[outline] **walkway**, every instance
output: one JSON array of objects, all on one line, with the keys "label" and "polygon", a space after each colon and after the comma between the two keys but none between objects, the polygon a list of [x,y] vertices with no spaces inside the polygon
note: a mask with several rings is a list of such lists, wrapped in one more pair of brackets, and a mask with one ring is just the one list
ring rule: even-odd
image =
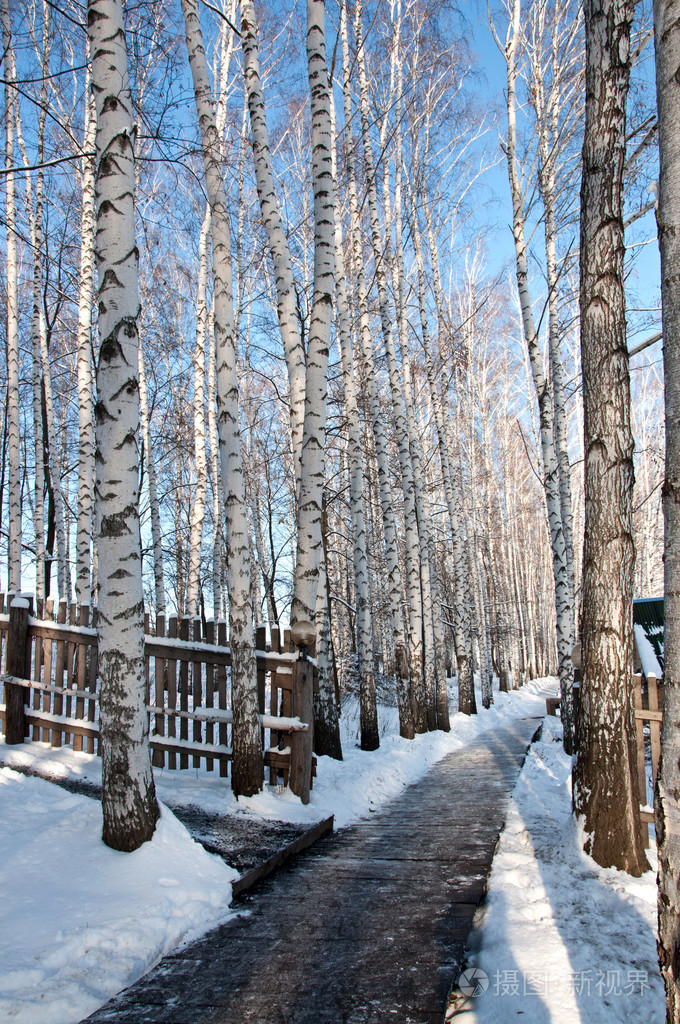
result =
[{"label": "walkway", "polygon": [[441,1024],[451,986],[457,979],[473,916],[482,896],[510,794],[538,720],[526,719],[485,735],[480,741],[445,757],[421,780],[371,819],[323,839],[237,903],[239,916],[195,943],[163,959],[154,970],[87,1019],[90,1024],[297,1024]]}]

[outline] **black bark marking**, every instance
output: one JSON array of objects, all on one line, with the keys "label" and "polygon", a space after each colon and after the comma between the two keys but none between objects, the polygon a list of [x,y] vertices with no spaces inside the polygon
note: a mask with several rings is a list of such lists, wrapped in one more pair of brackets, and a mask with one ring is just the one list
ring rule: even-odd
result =
[{"label": "black bark marking", "polygon": [[122,284],[113,270],[109,268],[105,272],[100,288],[100,292],[101,292],[110,287],[123,288]]},{"label": "black bark marking", "polygon": [[131,533],[127,520],[136,512],[132,506],[129,506],[120,512],[107,516],[102,516],[100,531],[101,537],[120,537]]}]

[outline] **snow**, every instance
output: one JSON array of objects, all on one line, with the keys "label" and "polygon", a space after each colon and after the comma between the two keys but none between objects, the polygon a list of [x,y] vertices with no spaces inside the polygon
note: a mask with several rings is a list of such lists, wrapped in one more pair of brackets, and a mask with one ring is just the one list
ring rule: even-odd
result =
[{"label": "snow", "polygon": [[[197,845],[165,805],[154,839],[132,855],[112,852],[101,841],[101,814],[98,802],[68,793],[45,780],[21,776],[11,766],[28,768],[55,777],[101,781],[100,762],[95,756],[37,743],[8,747],[0,742],[0,812],[4,825],[0,839],[0,963],[0,1019],[27,1024],[74,1024],[153,966],[164,954],[229,918],[233,870]],[[570,815],[569,764],[558,741],[559,719],[546,718],[543,738],[527,759],[494,864],[488,905],[472,963],[489,972],[489,993],[465,1007],[466,1024],[499,1024],[521,1012],[527,1022],[588,1020],[589,1024],[643,1021],[652,1024],[663,1019],[663,997],[654,954],[655,887],[652,871],[637,881],[615,872],[602,872],[581,851]],[[288,791],[270,787],[256,797],[235,801],[227,780],[199,768],[177,772],[154,769],[159,798],[166,805],[196,805],[211,811],[311,823],[334,814],[337,828],[367,817],[424,774],[434,762],[513,718],[544,716],[546,696],[556,693],[556,683],[542,681],[510,694],[494,693],[495,706],[477,716],[452,715],[452,732],[425,734],[410,742],[399,738],[396,709],[381,708],[381,747],[372,753],[358,750],[358,707],[351,703],[342,708],[343,763],[320,757],[310,803],[305,807]],[[548,994],[493,996],[494,985],[508,984],[514,970],[523,982],[530,972],[547,972]],[[620,988],[632,983],[630,972],[639,971],[645,994],[596,995],[599,971],[619,972]],[[576,972],[584,987],[590,969],[592,994],[587,999],[563,991]]]},{"label": "snow", "polygon": [[663,674],[653,647],[648,639],[643,626],[635,623],[634,628],[635,640],[641,663],[643,675],[648,679],[650,675],[654,675],[658,681],[661,679]]},{"label": "snow", "polygon": [[649,850],[650,869],[639,880],[613,869],[601,869],[582,850],[582,838],[571,813],[570,760],[561,747],[561,726],[558,719],[546,717],[541,739],[532,746],[517,785],[493,864],[486,903],[471,939],[468,969],[483,971],[488,987],[481,995],[457,1001],[456,1024],[504,1024],[520,1015],[526,1022],[565,1024],[663,1024],[665,1017],[664,993],[656,956],[656,854]]},{"label": "snow", "polygon": [[130,855],[112,851],[101,842],[101,812],[99,802],[67,792],[42,779],[26,777],[8,768],[0,768],[0,804],[3,826],[0,836],[0,957],[3,967],[0,979],[0,1020],[21,1024],[69,1024],[87,1016],[115,993],[142,975],[181,942],[191,940],[230,917],[231,883],[238,873],[194,842],[183,826],[165,806],[152,841]]}]

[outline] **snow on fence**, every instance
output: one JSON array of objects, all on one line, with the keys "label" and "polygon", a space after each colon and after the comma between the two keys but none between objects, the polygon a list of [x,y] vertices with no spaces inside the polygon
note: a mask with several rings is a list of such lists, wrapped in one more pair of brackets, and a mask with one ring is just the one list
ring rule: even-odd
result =
[{"label": "snow on fence", "polygon": [[[634,676],[634,688],[638,778],[641,804],[645,805],[640,814],[643,825],[643,838],[645,847],[649,846],[647,825],[654,822],[654,815],[651,808],[659,765],[661,745],[660,741],[662,721],[662,684],[653,673],[646,676],[646,686],[643,692],[643,676],[637,672]],[[649,791],[647,775],[648,762],[651,766],[651,791],[652,799],[648,798]],[[645,723],[648,727],[648,736],[645,735]]]},{"label": "snow on fence", "polygon": [[[99,754],[96,609],[91,624],[89,609],[59,601],[55,612],[55,601],[38,602],[37,617],[32,617],[33,599],[12,600],[13,595],[0,594],[0,662],[4,667],[0,724],[8,742],[38,741]],[[152,761],[155,767],[174,769],[203,768],[226,777],[232,753],[230,733],[232,719],[230,677],[231,654],[227,642],[225,621],[214,623],[178,616],[157,616],[155,633],[151,634],[148,614],[145,619],[145,658]],[[292,749],[296,748],[295,738],[310,727],[293,714],[293,679],[296,656],[291,650],[290,633],[272,629],[269,645],[264,626],[256,630],[257,683],[265,765],[269,768],[271,782],[288,784]],[[301,769],[310,781],[315,773],[315,759]]]}]

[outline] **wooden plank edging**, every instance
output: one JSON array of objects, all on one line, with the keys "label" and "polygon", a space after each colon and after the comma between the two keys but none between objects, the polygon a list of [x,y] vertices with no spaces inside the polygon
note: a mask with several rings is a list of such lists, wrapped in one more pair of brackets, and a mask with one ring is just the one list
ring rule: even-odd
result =
[{"label": "wooden plank edging", "polygon": [[333,832],[334,822],[334,816],[330,816],[311,828],[295,841],[274,854],[261,865],[248,871],[232,884],[232,901],[236,899],[257,883],[270,875],[280,866],[293,856],[309,847],[316,841],[324,836]]}]

